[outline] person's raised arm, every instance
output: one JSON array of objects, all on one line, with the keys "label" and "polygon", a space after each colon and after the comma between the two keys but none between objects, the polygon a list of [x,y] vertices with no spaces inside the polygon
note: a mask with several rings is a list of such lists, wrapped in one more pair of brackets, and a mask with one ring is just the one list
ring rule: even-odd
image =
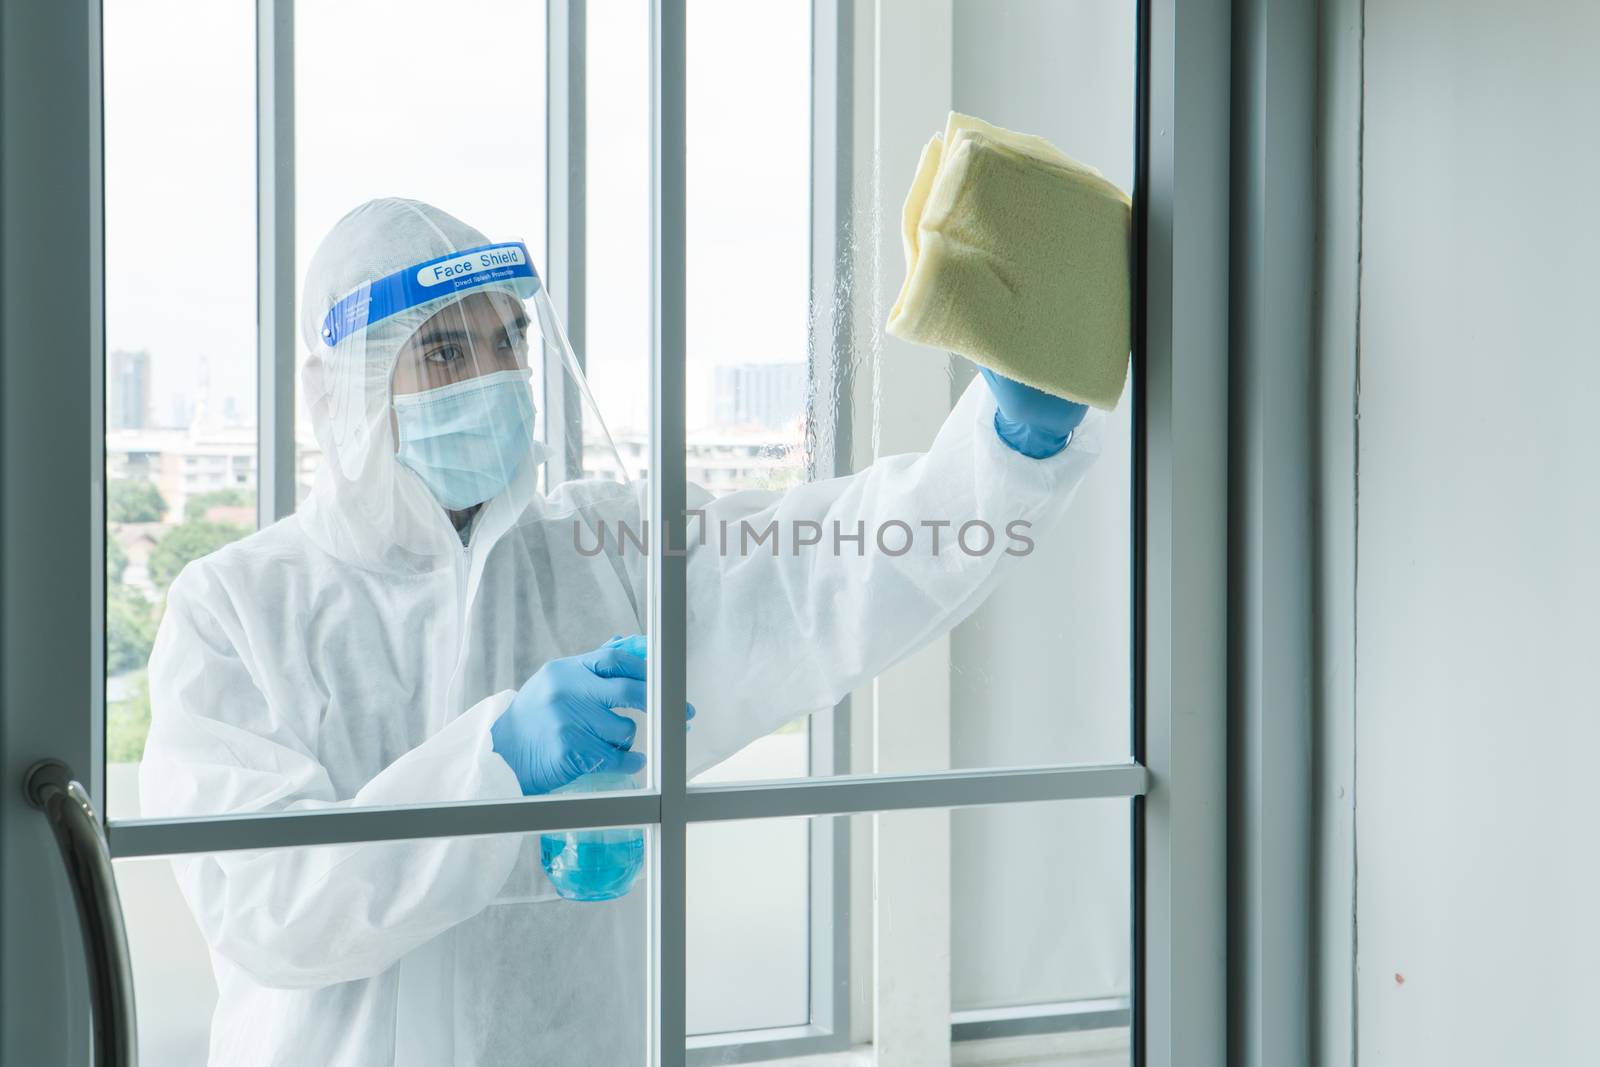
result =
[{"label": "person's raised arm", "polygon": [[1042,457],[1028,455],[1000,435],[1015,424],[999,418],[991,389],[974,379],[925,455],[888,456],[855,475],[802,485],[784,492],[742,491],[711,500],[699,493],[698,514],[688,525],[688,695],[701,711],[688,740],[691,776],[798,715],[825,708],[971,614],[1003,575],[1008,561],[1027,554],[1063,512],[1097,451],[1098,418],[1065,428]]}]

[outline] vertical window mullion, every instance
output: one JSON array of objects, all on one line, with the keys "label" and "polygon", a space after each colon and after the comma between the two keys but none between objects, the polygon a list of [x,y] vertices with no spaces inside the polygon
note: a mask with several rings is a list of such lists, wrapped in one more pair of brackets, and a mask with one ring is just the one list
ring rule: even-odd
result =
[{"label": "vertical window mullion", "polygon": [[[546,47],[547,92],[546,217],[547,243],[544,268],[549,294],[582,370],[587,349],[586,332],[587,229],[586,0],[548,0]],[[552,483],[582,476],[583,424],[582,404],[575,382],[558,366],[548,366],[545,385],[546,431],[551,442],[561,441],[564,450],[550,461]]]},{"label": "vertical window mullion", "polygon": [[[849,293],[852,211],[854,174],[853,147],[855,124],[853,5],[846,0],[814,0],[812,7],[811,80],[811,282],[814,340],[809,372],[816,387],[806,389],[813,409],[806,414],[814,478],[849,474],[852,467],[852,392],[853,306]],[[850,819],[809,819],[811,851],[809,1022],[825,1035],[814,1042],[817,1051],[848,1047],[850,1036]],[[810,719],[812,776],[849,773],[851,698],[844,697],[828,715]],[[815,448],[819,434],[831,430],[832,450]],[[833,418],[832,427],[818,425],[821,418]]]},{"label": "vertical window mullion", "polygon": [[296,490],[296,454],[294,428],[295,290],[294,216],[295,212],[293,0],[257,0],[257,314],[258,432],[257,495],[258,526],[264,527],[294,511]]},{"label": "vertical window mullion", "polygon": [[1143,716],[1137,756],[1150,768],[1150,790],[1138,805],[1134,1067],[1227,1063],[1227,932],[1228,500],[1230,6],[1220,0],[1144,0],[1141,29],[1144,152],[1135,188],[1139,196],[1139,409],[1144,503],[1138,532],[1142,540],[1142,683],[1137,700]]},{"label": "vertical window mullion", "polygon": [[648,699],[655,710],[652,761],[662,802],[653,881],[653,1033],[656,1063],[663,1067],[682,1067],[686,1057],[686,775],[684,719],[686,672],[686,562],[682,549],[685,539],[686,180],[686,19],[685,0],[657,0],[652,6],[652,225],[653,339],[651,357],[651,455],[649,465],[650,533]]},{"label": "vertical window mullion", "polygon": [[[1148,517],[1147,478],[1149,459],[1146,344],[1148,335],[1147,266],[1149,225],[1151,40],[1150,27],[1152,0],[1137,0],[1135,11],[1135,120],[1132,255],[1132,317],[1130,365],[1131,439],[1130,527],[1133,541],[1130,553],[1130,751],[1133,763],[1147,765],[1147,587]],[[1147,863],[1145,854],[1147,806],[1143,796],[1131,800],[1130,823],[1130,991],[1129,1002],[1130,1056],[1135,1067],[1145,1067],[1148,1062],[1146,979],[1148,965],[1145,912]]]}]

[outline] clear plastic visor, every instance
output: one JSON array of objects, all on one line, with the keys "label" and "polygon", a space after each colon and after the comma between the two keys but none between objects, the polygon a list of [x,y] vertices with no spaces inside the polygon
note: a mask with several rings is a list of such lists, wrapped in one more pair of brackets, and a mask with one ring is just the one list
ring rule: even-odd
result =
[{"label": "clear plastic visor", "polygon": [[447,511],[462,511],[491,501],[512,487],[529,485],[523,470],[531,468],[534,487],[547,495],[560,483],[587,478],[626,483],[633,474],[617,451],[547,293],[519,244],[486,247],[484,254],[516,257],[511,269],[481,270],[443,283],[423,284],[441,269],[482,258],[471,252],[417,265],[361,288],[337,303],[324,318],[316,358],[326,370],[312,379],[325,387],[330,455],[348,482],[393,478],[423,486]]}]

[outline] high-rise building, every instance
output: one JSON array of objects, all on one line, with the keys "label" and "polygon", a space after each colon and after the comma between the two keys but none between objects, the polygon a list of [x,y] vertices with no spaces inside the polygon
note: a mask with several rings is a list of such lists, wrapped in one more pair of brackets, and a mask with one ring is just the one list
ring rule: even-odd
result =
[{"label": "high-rise building", "polygon": [[776,428],[791,422],[803,415],[805,383],[805,364],[800,362],[758,363],[719,366],[715,368],[714,389],[714,415],[720,426],[757,426]]},{"label": "high-rise building", "polygon": [[168,410],[166,426],[181,429],[186,428],[191,424],[195,409],[194,403],[187,392],[176,391],[168,395]]},{"label": "high-rise building", "polygon": [[151,403],[150,386],[150,357],[146,350],[131,351],[119,350],[111,353],[108,362],[107,385],[107,421],[109,429],[140,429],[148,427]]}]

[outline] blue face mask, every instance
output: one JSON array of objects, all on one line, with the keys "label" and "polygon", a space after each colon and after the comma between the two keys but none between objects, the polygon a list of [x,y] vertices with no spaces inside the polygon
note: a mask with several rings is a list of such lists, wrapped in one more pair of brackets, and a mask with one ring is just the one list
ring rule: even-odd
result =
[{"label": "blue face mask", "polygon": [[523,464],[537,459],[533,437],[535,411],[529,391],[529,371],[513,370],[488,374],[417,393],[392,397],[400,440],[396,459],[417,474],[444,508],[459,511],[487,501],[503,491]]}]

